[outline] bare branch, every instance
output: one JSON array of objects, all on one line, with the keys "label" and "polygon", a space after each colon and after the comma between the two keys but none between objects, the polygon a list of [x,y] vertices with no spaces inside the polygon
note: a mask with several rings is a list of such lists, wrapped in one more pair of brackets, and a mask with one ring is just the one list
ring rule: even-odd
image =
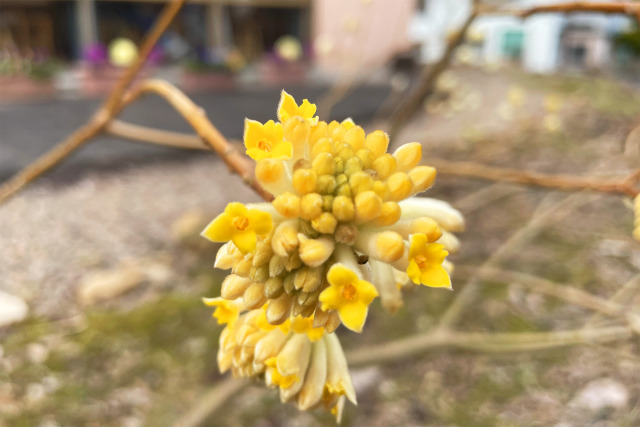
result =
[{"label": "bare branch", "polygon": [[175,0],[166,6],[161,15],[144,40],[137,60],[132,64],[113,89],[102,106],[87,123],[73,133],[65,140],[17,173],[0,187],[0,205],[26,185],[57,165],[74,151],[79,148],[102,131],[105,125],[120,112],[122,107],[120,103],[123,94],[144,64],[148,56],[160,37],[175,17],[186,0]]},{"label": "bare branch", "polygon": [[208,148],[197,135],[183,133],[157,129],[138,125],[114,119],[104,128],[106,133],[129,140],[186,149],[207,150]]},{"label": "bare branch", "polygon": [[513,182],[528,185],[544,187],[567,191],[578,191],[585,190],[609,193],[623,194],[634,198],[640,191],[633,186],[640,178],[640,169],[634,171],[622,179],[618,180],[606,180],[594,177],[581,177],[566,175],[556,175],[525,171],[518,169],[488,166],[473,162],[452,162],[440,159],[429,159],[429,164],[437,169],[439,174],[476,178],[502,182]]}]

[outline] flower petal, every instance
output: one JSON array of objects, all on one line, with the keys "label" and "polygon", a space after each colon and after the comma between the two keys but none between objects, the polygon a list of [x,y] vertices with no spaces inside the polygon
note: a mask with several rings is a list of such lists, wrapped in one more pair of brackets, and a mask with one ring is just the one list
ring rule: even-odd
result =
[{"label": "flower petal", "polygon": [[420,278],[422,284],[431,287],[438,287],[451,288],[451,281],[449,276],[445,269],[440,265],[434,265],[423,271]]},{"label": "flower petal", "polygon": [[422,274],[419,267],[415,261],[411,260],[410,262],[409,260],[409,265],[406,272],[409,277],[412,281],[412,282],[416,284],[420,284],[421,274]]},{"label": "flower petal", "polygon": [[366,320],[368,312],[368,305],[357,302],[344,305],[338,310],[338,312],[340,319],[345,326],[352,331],[360,333]]},{"label": "flower petal", "polygon": [[258,235],[262,236],[267,234],[273,228],[273,224],[271,215],[265,212],[261,211],[257,209],[250,209],[247,213],[247,217],[249,221],[249,226],[251,230],[255,231]]},{"label": "flower petal", "polygon": [[233,217],[225,212],[219,215],[202,231],[201,235],[211,241],[216,242],[226,242],[233,238],[233,232],[232,221]]},{"label": "flower petal", "polygon": [[257,241],[257,236],[255,231],[250,230],[245,232],[235,233],[232,238],[233,243],[235,244],[242,253],[247,253],[255,250],[256,245]]}]

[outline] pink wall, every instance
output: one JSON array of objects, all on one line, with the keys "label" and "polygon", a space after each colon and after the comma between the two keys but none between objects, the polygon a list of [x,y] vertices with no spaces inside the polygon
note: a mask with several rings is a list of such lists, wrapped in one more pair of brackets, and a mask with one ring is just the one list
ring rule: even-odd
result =
[{"label": "pink wall", "polygon": [[314,44],[317,64],[322,68],[332,73],[361,71],[366,67],[379,66],[397,53],[407,49],[410,45],[408,37],[408,26],[415,9],[415,0],[314,0],[312,6]]}]

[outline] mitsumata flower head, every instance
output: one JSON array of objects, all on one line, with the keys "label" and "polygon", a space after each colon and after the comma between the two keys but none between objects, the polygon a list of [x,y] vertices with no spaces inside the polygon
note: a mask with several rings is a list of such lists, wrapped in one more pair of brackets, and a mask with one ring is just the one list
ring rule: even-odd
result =
[{"label": "mitsumata flower head", "polygon": [[352,331],[362,332],[371,304],[377,297],[386,311],[395,312],[402,304],[402,288],[419,285],[451,289],[450,272],[453,266],[445,260],[449,252],[455,252],[460,245],[453,233],[464,229],[464,221],[460,213],[445,202],[413,196],[430,188],[437,174],[433,167],[421,165],[422,147],[419,143],[406,144],[389,154],[389,137],[382,131],[367,133],[351,120],[327,123],[315,117],[316,106],[305,100],[300,105],[283,90],[277,114],[280,123],[246,120],[244,140],[248,155],[256,161],[255,178],[274,198],[273,202],[247,205],[232,202],[202,233],[211,241],[224,242],[216,257],[215,267],[232,271],[222,282],[220,298],[204,299],[208,305],[216,307],[214,314],[219,323],[227,325],[221,334],[218,361],[222,372],[230,369],[235,376],[263,379],[269,387],[279,388],[282,401],[295,401],[300,409],[326,408],[339,418],[346,398],[355,404],[355,395],[342,349],[334,332],[341,324]]}]

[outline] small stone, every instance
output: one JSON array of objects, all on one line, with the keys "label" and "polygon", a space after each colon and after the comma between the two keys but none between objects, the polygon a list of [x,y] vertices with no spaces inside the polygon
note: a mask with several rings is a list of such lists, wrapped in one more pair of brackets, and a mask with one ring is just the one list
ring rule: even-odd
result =
[{"label": "small stone", "polygon": [[0,290],[0,327],[6,326],[23,320],[27,317],[28,311],[28,307],[26,303],[23,299]]},{"label": "small stone", "polygon": [[26,393],[26,400],[30,403],[34,404],[42,400],[46,396],[46,392],[45,388],[42,384],[36,383],[32,383],[27,386]]},{"label": "small stone", "polygon": [[193,237],[199,235],[204,228],[211,219],[204,214],[201,210],[197,209],[195,210],[187,211],[176,220],[175,220],[171,226],[171,236],[176,241],[182,241]]},{"label": "small stone", "polygon": [[49,351],[47,347],[42,344],[38,343],[30,343],[26,348],[26,352],[27,358],[31,363],[36,364],[41,364],[45,362],[49,355]]},{"label": "small stone", "polygon": [[137,267],[133,266],[127,266],[113,270],[100,270],[88,273],[82,280],[77,291],[79,302],[84,305],[92,305],[101,300],[106,300],[120,295],[136,287],[141,284],[143,280],[143,276]]},{"label": "small stone", "polygon": [[569,406],[582,409],[587,409],[591,411],[596,412],[606,408],[611,408],[618,409],[626,407],[629,399],[629,393],[625,386],[619,382],[609,378],[605,378],[592,381],[585,386],[569,404]]}]

